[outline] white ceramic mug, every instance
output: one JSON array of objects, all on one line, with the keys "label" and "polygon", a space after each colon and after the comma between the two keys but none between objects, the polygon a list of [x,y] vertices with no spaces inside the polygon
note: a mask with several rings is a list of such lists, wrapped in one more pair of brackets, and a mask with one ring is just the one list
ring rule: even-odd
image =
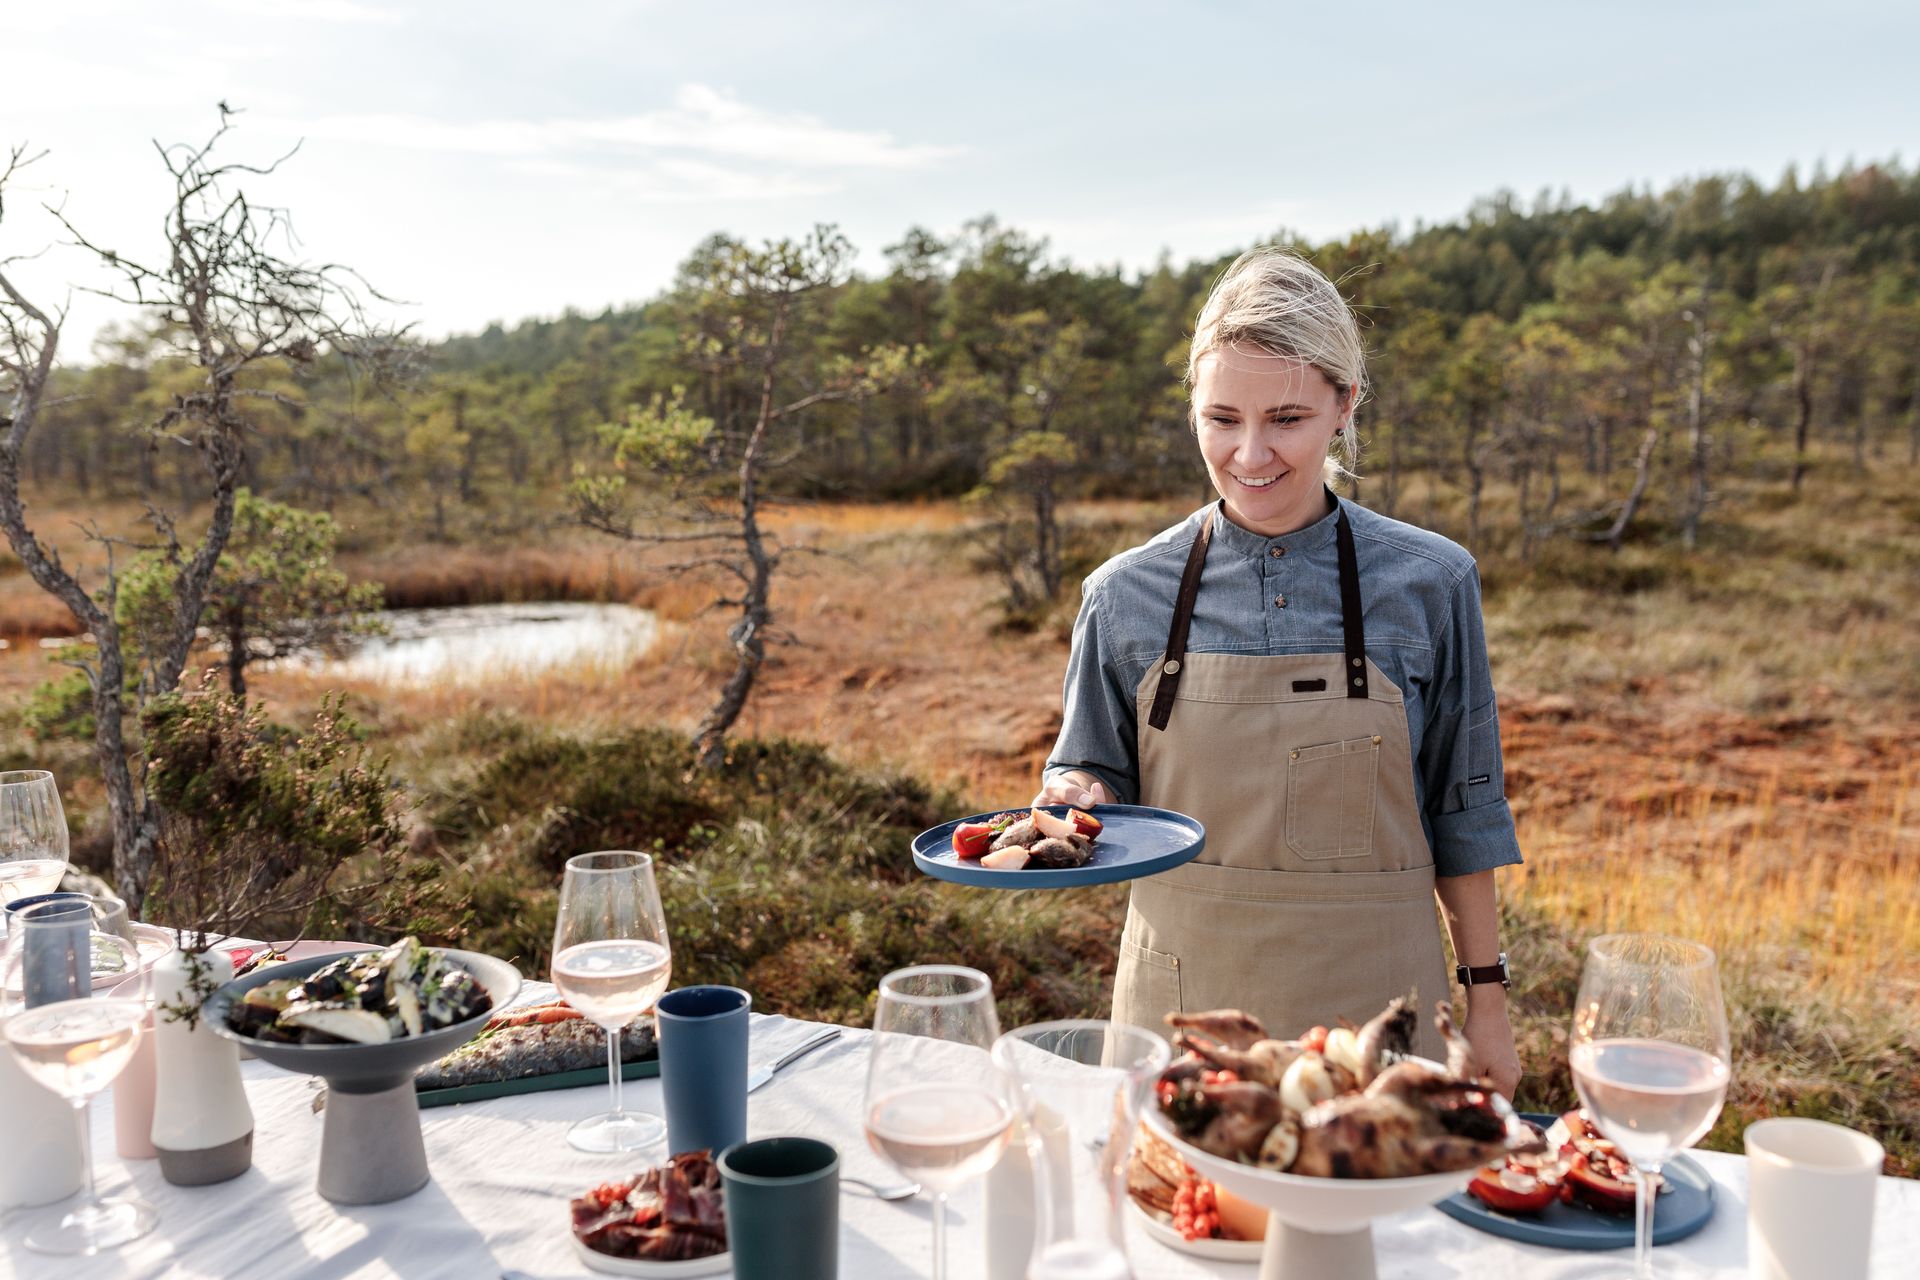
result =
[{"label": "white ceramic mug", "polygon": [[1885,1153],[1878,1142],[1853,1130],[1823,1121],[1786,1117],[1761,1120],[1745,1130],[1745,1150],[1749,1160],[1748,1248],[1749,1274],[1759,1280],[1863,1280],[1868,1275],[1875,1196]]}]

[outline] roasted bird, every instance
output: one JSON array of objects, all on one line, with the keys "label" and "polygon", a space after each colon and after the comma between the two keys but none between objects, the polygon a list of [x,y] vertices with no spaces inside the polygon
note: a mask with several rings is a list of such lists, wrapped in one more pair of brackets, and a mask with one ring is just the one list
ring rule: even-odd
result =
[{"label": "roasted bird", "polygon": [[1538,1148],[1539,1141],[1493,1088],[1466,1076],[1471,1051],[1455,1029],[1447,1005],[1439,1005],[1435,1022],[1449,1047],[1447,1067],[1402,1058],[1410,1048],[1415,1018],[1409,1001],[1396,1000],[1357,1032],[1345,1028],[1314,1044],[1271,1039],[1257,1020],[1235,1009],[1167,1017],[1181,1031],[1175,1042],[1187,1052],[1161,1075],[1159,1103],[1183,1139],[1213,1155],[1307,1176],[1386,1178],[1470,1169],[1507,1154]]}]

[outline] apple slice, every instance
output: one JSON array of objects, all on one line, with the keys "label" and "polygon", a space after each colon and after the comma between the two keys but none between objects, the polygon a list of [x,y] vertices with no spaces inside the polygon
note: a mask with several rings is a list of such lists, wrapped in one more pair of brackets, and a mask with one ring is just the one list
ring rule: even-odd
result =
[{"label": "apple slice", "polygon": [[1043,837],[1051,837],[1065,839],[1081,833],[1073,820],[1067,817],[1058,817],[1044,809],[1036,807],[1031,812],[1032,821]]},{"label": "apple slice", "polygon": [[1103,828],[1101,821],[1086,811],[1076,808],[1070,808],[1067,817],[1080,834],[1090,839],[1096,839]]},{"label": "apple slice", "polygon": [[1029,860],[1029,855],[1026,849],[1016,846],[1010,846],[1004,849],[985,854],[980,860],[981,865],[990,869],[1016,871],[1023,868]]}]

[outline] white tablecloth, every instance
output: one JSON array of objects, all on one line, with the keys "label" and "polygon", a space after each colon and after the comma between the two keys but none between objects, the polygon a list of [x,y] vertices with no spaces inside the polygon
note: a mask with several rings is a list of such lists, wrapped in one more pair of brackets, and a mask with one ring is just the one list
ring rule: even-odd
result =
[{"label": "white tablecloth", "polygon": [[[566,1125],[604,1104],[605,1092],[585,1089],[526,1095],[421,1112],[433,1182],[397,1204],[354,1208],[331,1205],[313,1187],[322,1116],[313,1113],[310,1080],[249,1061],[243,1068],[256,1119],[255,1167],[229,1184],[191,1190],[167,1185],[152,1161],[122,1162],[112,1157],[107,1098],[96,1104],[94,1127],[104,1189],[133,1184],[161,1215],[153,1236],[91,1260],[51,1259],[24,1250],[23,1209],[0,1219],[0,1275],[36,1280],[162,1276],[264,1280],[372,1278],[492,1280],[508,1268],[541,1278],[585,1275],[568,1242],[568,1198],[630,1169],[630,1159],[578,1154],[563,1139]],[[1551,1280],[1625,1273],[1626,1255],[1568,1253],[1515,1244],[1474,1231],[1430,1209],[1380,1221],[1374,1231],[1381,1277]],[[845,1172],[884,1181],[898,1180],[867,1147],[859,1128],[866,1059],[865,1031],[849,1030],[842,1039],[805,1057],[750,1097],[750,1135],[801,1134],[825,1139],[840,1149]],[[930,1208],[923,1200],[888,1204],[851,1190],[841,1198],[841,1274],[849,1280],[888,1280],[929,1275]],[[1745,1159],[1700,1151],[1697,1158],[1718,1183],[1718,1212],[1704,1231],[1657,1254],[1665,1278],[1745,1276]],[[1875,1227],[1873,1276],[1890,1280],[1920,1277],[1920,1182],[1882,1178]],[[1136,1231],[1131,1252],[1140,1280],[1217,1276],[1252,1280],[1256,1267],[1203,1261],[1172,1251]],[[949,1217],[953,1276],[973,1280],[984,1274],[980,1191],[976,1186],[954,1196]],[[767,1062],[818,1028],[813,1024],[756,1015],[752,1029],[754,1061]],[[659,1111],[658,1081],[628,1084],[629,1107]]]}]

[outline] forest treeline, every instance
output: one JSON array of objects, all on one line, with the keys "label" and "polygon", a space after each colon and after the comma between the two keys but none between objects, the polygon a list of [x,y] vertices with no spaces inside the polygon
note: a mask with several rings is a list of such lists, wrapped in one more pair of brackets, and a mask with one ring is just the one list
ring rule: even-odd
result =
[{"label": "forest treeline", "polygon": [[[1484,199],[1458,221],[1403,232],[1378,228],[1322,244],[1291,242],[1337,280],[1365,319],[1375,396],[1362,413],[1364,501],[1418,519],[1407,478],[1421,472],[1457,489],[1454,536],[1525,553],[1552,535],[1618,543],[1645,519],[1690,541],[1727,476],[1773,478],[1797,492],[1810,466],[1920,462],[1920,173],[1894,161],[1763,185],[1745,177],[1708,177],[1581,206],[1564,199]],[[1180,374],[1193,315],[1231,253],[1135,274],[1079,268],[1053,257],[1046,242],[986,216],[947,239],[916,227],[884,251],[885,273],[850,274],[818,292],[787,335],[778,395],[793,401],[879,350],[911,353],[907,370],[871,394],[818,404],[795,417],[796,449],[766,480],[775,493],[846,500],[956,495],[975,489],[1011,443],[1039,431],[1066,442],[1061,495],[1200,495],[1204,479],[1188,438]],[[557,498],[578,474],[607,468],[612,427],[633,407],[678,396],[726,433],[750,422],[763,392],[758,369],[722,358],[728,311],[705,296],[730,239],[717,235],[693,249],[674,287],[641,306],[498,326],[419,349],[419,374],[405,390],[374,393],[325,360],[300,369],[267,363],[248,373],[257,388],[243,482],[280,502],[327,509],[356,494],[405,514],[419,536],[458,539],[500,530],[529,511],[563,512]],[[206,476],[192,448],[146,428],[204,372],[170,354],[165,333],[130,327],[103,336],[89,365],[65,369],[24,461],[25,479],[89,497],[191,499]],[[1482,496],[1504,492],[1498,525],[1482,519]]]}]

